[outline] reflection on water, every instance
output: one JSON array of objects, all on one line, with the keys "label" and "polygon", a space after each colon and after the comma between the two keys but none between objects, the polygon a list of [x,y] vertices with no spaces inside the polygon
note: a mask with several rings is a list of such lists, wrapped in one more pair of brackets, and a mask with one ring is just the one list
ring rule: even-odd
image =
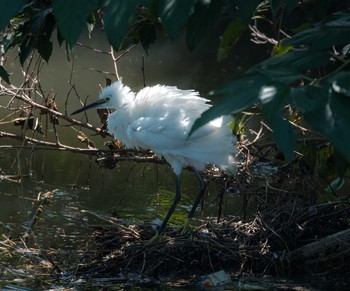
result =
[{"label": "reflection on water", "polygon": [[[34,230],[44,247],[51,247],[72,248],[83,241],[85,234],[91,232],[89,225],[103,223],[88,213],[92,212],[115,213],[121,218],[131,222],[145,221],[149,222],[158,217],[163,218],[166,214],[174,198],[175,182],[175,176],[168,165],[140,164],[128,162],[121,162],[114,170],[103,170],[92,160],[84,156],[70,153],[36,151],[21,169],[24,177],[20,183],[2,181],[0,192],[0,221],[15,228],[14,232],[18,235],[23,233],[27,223],[31,218],[38,205],[37,196],[50,191],[54,191],[50,204],[45,206],[42,217],[36,224]],[[194,174],[184,171],[182,178],[182,199],[169,224],[179,224],[183,223],[188,214],[198,190],[198,183]],[[217,212],[219,189],[213,184],[206,199],[203,216],[215,216]],[[241,203],[238,196],[235,202],[229,197],[232,211],[232,202],[235,206],[236,212],[240,212]],[[16,151],[7,152],[7,160],[16,160]],[[17,171],[16,167],[12,167],[13,173]],[[196,216],[200,216],[200,210]]]}]

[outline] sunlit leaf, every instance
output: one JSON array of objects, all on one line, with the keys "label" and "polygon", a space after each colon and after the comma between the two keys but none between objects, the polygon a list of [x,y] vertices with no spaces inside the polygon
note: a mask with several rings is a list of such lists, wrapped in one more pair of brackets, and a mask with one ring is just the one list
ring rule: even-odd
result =
[{"label": "sunlit leaf", "polygon": [[4,69],[4,67],[0,65],[0,78],[1,78],[6,82],[9,84],[10,84],[9,76],[8,72]]},{"label": "sunlit leaf", "polygon": [[160,18],[166,32],[168,33],[169,37],[173,39],[178,36],[179,33],[187,21],[190,15],[193,11],[195,0],[170,0],[166,1],[160,1],[159,12]]},{"label": "sunlit leaf", "polygon": [[245,130],[244,129],[245,117],[247,116],[243,115],[241,116],[243,117],[237,118],[236,115],[232,122],[230,122],[229,126],[232,131],[237,135],[240,134],[244,134]]},{"label": "sunlit leaf", "polygon": [[[87,20],[91,12],[96,6],[99,1],[97,0],[72,0],[68,1],[64,0],[53,0],[53,6],[55,18],[59,29],[61,34],[70,46],[74,46],[87,22]],[[117,4],[122,1],[116,1]]]},{"label": "sunlit leaf", "polygon": [[229,53],[234,45],[235,45],[247,27],[247,25],[242,22],[240,17],[235,17],[230,23],[226,29],[222,37],[218,51],[217,57],[218,61],[222,61],[226,58],[228,57]]},{"label": "sunlit leaf", "polygon": [[345,96],[350,97],[350,72],[348,71],[342,71],[344,72],[340,72],[333,76],[328,81],[331,85],[334,92],[341,94],[344,94]]},{"label": "sunlit leaf", "polygon": [[221,14],[223,6],[225,2],[224,0],[212,0],[209,4],[203,3],[199,1],[196,5],[194,13],[190,17],[188,21],[187,28],[186,38],[188,49],[192,50],[196,47],[205,35],[212,30],[213,27],[217,22]]},{"label": "sunlit leaf", "polygon": [[326,187],[325,191],[328,193],[333,193],[341,189],[344,185],[345,181],[343,177],[337,177]]},{"label": "sunlit leaf", "polygon": [[25,4],[26,0],[10,0],[12,1],[4,0],[0,0],[1,13],[0,22],[0,30],[2,30],[8,23],[21,9]]},{"label": "sunlit leaf", "polygon": [[294,47],[290,46],[284,46],[279,43],[280,44],[275,45],[273,48],[272,55],[275,56],[279,56],[284,54],[290,51]]},{"label": "sunlit leaf", "polygon": [[203,113],[200,118],[196,120],[191,130],[190,134],[203,125],[216,118],[222,115],[231,114],[237,113],[247,108],[260,101],[258,97],[260,91],[263,86],[271,82],[269,79],[261,75],[255,76],[249,76],[230,83],[222,88],[211,92],[211,95],[216,95],[221,96],[221,99],[217,102],[208,110]]}]

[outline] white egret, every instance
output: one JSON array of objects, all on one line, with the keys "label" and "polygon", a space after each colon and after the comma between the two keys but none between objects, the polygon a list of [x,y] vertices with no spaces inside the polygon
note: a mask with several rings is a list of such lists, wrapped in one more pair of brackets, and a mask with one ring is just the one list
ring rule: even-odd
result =
[{"label": "white egret", "polygon": [[188,167],[193,168],[200,183],[200,189],[186,222],[192,217],[206,189],[206,184],[198,172],[203,170],[209,163],[231,172],[235,171],[236,167],[235,157],[237,150],[233,147],[237,141],[227,124],[232,120],[231,116],[222,116],[204,125],[188,136],[194,121],[205,111],[211,107],[208,100],[199,96],[199,93],[192,90],[182,90],[172,86],[157,85],[152,87],[145,87],[136,94],[128,87],[124,85],[120,79],[102,90],[98,101],[88,105],[72,113],[76,114],[92,108],[111,108],[116,110],[107,117],[107,130],[127,148],[144,149],[152,150],[157,156],[162,157],[170,164],[176,176],[176,193],[172,204],[167,214],[159,228],[156,237],[161,234],[181,197],[180,188],[180,175],[183,168]]}]

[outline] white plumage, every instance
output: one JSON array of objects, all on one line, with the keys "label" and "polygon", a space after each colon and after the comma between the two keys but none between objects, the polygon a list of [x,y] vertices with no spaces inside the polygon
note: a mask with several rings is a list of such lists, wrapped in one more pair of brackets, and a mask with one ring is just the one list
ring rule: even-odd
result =
[{"label": "white plumage", "polygon": [[[184,167],[189,166],[200,172],[209,164],[213,164],[224,170],[234,171],[236,167],[235,157],[237,150],[233,147],[237,141],[227,124],[233,119],[229,116],[222,116],[202,126],[189,137],[189,133],[194,122],[205,111],[211,107],[208,100],[199,96],[198,92],[191,90],[182,90],[175,87],[158,85],[151,87],[145,87],[136,94],[120,80],[103,89],[97,102],[86,106],[74,112],[74,114],[93,108],[112,108],[116,110],[107,117],[107,129],[119,140],[128,148],[149,149],[155,152],[159,157],[163,157],[171,166],[177,178],[176,196],[169,212],[158,232],[162,232],[180,197],[180,186],[179,182],[181,171]],[[200,179],[202,188],[193,207],[196,207],[205,190],[204,181]],[[193,215],[195,209],[192,209],[189,217]]]}]

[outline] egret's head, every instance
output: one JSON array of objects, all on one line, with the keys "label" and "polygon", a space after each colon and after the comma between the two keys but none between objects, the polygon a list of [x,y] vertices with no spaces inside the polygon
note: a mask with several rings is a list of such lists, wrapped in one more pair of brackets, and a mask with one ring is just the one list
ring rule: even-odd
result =
[{"label": "egret's head", "polygon": [[82,108],[75,111],[70,115],[72,115],[91,109],[98,109],[107,108],[118,109],[124,104],[128,97],[134,98],[134,93],[131,92],[130,88],[124,85],[120,79],[109,86],[106,86],[101,92],[98,101],[92,103],[87,105]]}]

